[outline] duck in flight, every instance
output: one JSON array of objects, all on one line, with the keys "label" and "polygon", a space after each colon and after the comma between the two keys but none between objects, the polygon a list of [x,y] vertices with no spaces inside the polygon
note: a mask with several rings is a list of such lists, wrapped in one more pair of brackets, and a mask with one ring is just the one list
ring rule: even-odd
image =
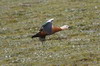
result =
[{"label": "duck in flight", "polygon": [[69,27],[70,26],[66,25],[59,27],[53,26],[52,23],[54,21],[53,17],[52,19],[49,19],[46,23],[42,25],[39,31],[39,32],[32,36],[32,38],[39,37],[40,41],[45,41],[45,39],[47,35],[51,35],[57,32],[68,29]]}]

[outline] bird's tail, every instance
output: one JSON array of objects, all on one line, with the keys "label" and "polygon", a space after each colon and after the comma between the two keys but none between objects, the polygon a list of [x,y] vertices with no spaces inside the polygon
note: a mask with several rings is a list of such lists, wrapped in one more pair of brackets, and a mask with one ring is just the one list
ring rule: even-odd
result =
[{"label": "bird's tail", "polygon": [[32,38],[39,37],[38,33],[34,35],[30,38]]}]

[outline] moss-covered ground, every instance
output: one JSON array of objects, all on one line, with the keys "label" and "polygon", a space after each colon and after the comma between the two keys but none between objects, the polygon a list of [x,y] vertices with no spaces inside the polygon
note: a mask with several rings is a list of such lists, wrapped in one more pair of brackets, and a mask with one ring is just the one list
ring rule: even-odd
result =
[{"label": "moss-covered ground", "polygon": [[[0,66],[100,66],[100,0],[0,0]],[[55,19],[53,23],[56,26],[61,26],[66,24],[70,26],[71,26],[71,28],[67,30],[59,32],[50,36],[48,36],[46,37],[46,41],[43,45],[37,38],[32,39],[31,36],[36,33],[37,33],[43,23],[50,19],[50,18],[54,18]]]}]

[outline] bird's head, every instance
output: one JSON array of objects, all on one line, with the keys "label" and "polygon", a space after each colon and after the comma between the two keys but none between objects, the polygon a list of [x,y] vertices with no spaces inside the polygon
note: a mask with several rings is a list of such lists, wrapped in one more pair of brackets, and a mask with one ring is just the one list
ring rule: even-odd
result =
[{"label": "bird's head", "polygon": [[59,28],[63,29],[62,30],[68,29],[70,27],[67,25],[65,25]]},{"label": "bird's head", "polygon": [[46,22],[51,22],[55,19],[53,17],[52,19],[50,19]]}]

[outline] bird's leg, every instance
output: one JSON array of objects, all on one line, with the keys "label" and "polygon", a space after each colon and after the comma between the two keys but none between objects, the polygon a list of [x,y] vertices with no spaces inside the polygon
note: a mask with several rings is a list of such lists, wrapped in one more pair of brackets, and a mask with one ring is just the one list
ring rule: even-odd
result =
[{"label": "bird's leg", "polygon": [[42,42],[42,46],[45,47],[45,41],[40,41]]},{"label": "bird's leg", "polygon": [[42,49],[43,51],[46,50],[45,41],[41,41],[42,45]]},{"label": "bird's leg", "polygon": [[45,47],[45,43],[44,45],[45,41],[45,37],[39,37],[39,39],[41,42],[43,47]]},{"label": "bird's leg", "polygon": [[40,40],[42,44],[43,49],[44,51],[46,47],[45,44],[45,37],[47,36],[41,36],[43,37],[39,37],[39,41]]}]

